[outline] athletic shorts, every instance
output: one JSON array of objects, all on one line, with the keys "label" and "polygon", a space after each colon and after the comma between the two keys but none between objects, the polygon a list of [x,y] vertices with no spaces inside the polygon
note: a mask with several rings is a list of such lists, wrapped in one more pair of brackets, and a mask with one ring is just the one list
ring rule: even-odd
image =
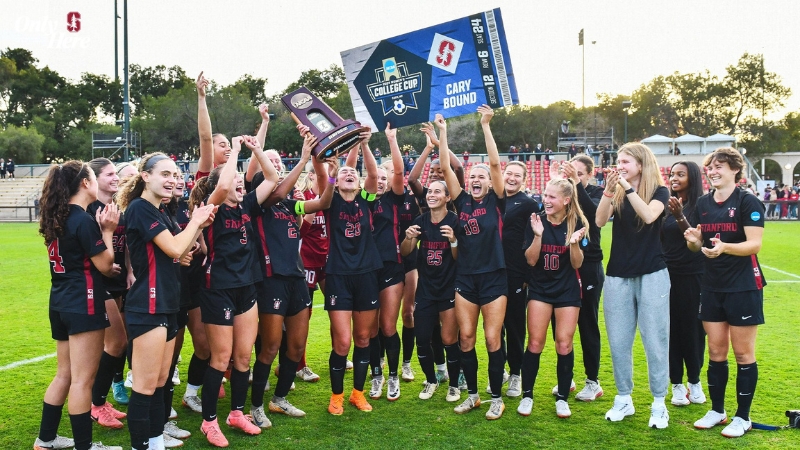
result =
[{"label": "athletic shorts", "polygon": [[754,290],[739,292],[718,292],[701,289],[700,305],[698,317],[701,321],[710,322],[726,322],[733,326],[741,326],[760,325],[765,323],[763,309],[763,290]]},{"label": "athletic shorts", "polygon": [[109,291],[109,295],[114,299],[120,298],[124,301],[125,298],[127,294],[128,290],[124,290],[115,290]]},{"label": "athletic shorts", "polygon": [[257,295],[255,285],[249,285],[241,287],[228,289],[201,289],[201,315],[203,323],[218,325],[233,326],[234,317],[250,310],[256,303]]},{"label": "athletic shorts", "polygon": [[454,308],[455,304],[455,299],[443,300],[435,300],[421,299],[418,297],[415,299],[414,312],[415,317],[417,314],[424,315],[430,315],[437,316],[442,312]]},{"label": "athletic shorts", "polygon": [[79,313],[58,312],[51,309],[49,313],[51,328],[51,335],[54,340],[59,341],[67,341],[71,335],[108,328],[110,323],[106,312],[98,313],[91,315]]},{"label": "athletic shorts", "polygon": [[378,270],[362,274],[350,275],[338,275],[328,274],[326,279],[325,296],[325,310],[330,311],[368,311],[375,310],[379,308]]},{"label": "athletic shorts", "polygon": [[529,286],[527,298],[528,302],[533,301],[538,301],[552,305],[553,308],[570,307],[582,307],[581,290],[577,283],[573,288],[555,295],[549,295],[546,293],[539,292]]},{"label": "athletic shorts", "polygon": [[507,295],[508,288],[506,271],[504,268],[487,273],[473,274],[457,274],[455,282],[455,291],[460,294],[463,298],[472,303],[481,306],[488,304],[497,299],[498,297]]},{"label": "athletic shorts", "polygon": [[317,289],[318,283],[323,282],[326,278],[325,267],[318,267],[316,268],[306,268],[305,271],[307,287],[313,289]]},{"label": "athletic shorts", "polygon": [[407,273],[417,269],[417,255],[418,249],[414,247],[414,250],[408,255],[403,258],[403,264],[405,273]]},{"label": "athletic shorts", "polygon": [[288,277],[277,275],[270,277],[266,277],[256,285],[258,296],[258,310],[259,314],[273,314],[283,316],[293,316],[311,306],[312,302],[310,298],[305,278],[295,277]]},{"label": "athletic shorts", "polygon": [[397,284],[404,282],[405,278],[405,273],[403,263],[393,262],[384,262],[383,268],[378,270],[378,285],[379,291]]},{"label": "athletic shorts", "polygon": [[189,308],[181,308],[177,314],[177,329],[179,330],[187,326],[189,321],[189,316],[188,314]]},{"label": "athletic shorts", "polygon": [[177,319],[178,313],[160,314],[152,314],[144,313],[130,312],[126,314],[126,327],[129,342],[142,335],[159,327],[164,327],[167,331],[166,343],[175,338],[178,330]]}]

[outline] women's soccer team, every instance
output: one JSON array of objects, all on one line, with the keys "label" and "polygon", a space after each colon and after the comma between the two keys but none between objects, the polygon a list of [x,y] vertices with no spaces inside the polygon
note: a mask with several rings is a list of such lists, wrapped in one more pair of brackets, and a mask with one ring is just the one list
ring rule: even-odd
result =
[{"label": "women's soccer team", "polygon": [[[583,155],[552,164],[541,207],[523,192],[528,168],[519,161],[502,166],[490,125],[494,112],[487,105],[477,108],[489,163],[473,165],[467,172],[448,145],[448,125],[441,115],[421,127],[428,144],[406,181],[396,129],[385,127],[392,158],[378,165],[369,146],[370,132],[364,132],[341,168],[335,157],[323,162],[311,155],[318,141],[306,126],[297,126],[303,142],[300,163],[287,174],[276,151],[263,149],[270,118],[265,104],[258,108],[263,121],[255,137],[213,134],[205,94],[208,82],[201,73],[197,80],[200,157],[195,186],[188,201],[184,199],[184,175],[165,153],[146,154],[136,166],[97,158],[87,163],[70,161],[51,167],[42,190],[40,230],[48,250],[52,282],[49,307],[52,338],[57,342],[57,371],[44,396],[39,433],[33,449],[121,449],[92,441],[92,421],[109,428],[122,428],[126,418],[133,450],[180,447],[191,434],[174,421],[172,376],[188,329],[193,348],[182,405],[202,415],[201,431],[212,446],[229,446],[218,422],[218,400],[225,395],[224,377],[230,381],[231,408],[226,425],[253,436],[272,426],[266,412],[302,418],[306,413],[289,402],[296,380],[319,381],[305,357],[314,292],[320,289],[330,321],[330,415],[345,414],[344,374],[353,369],[353,385],[347,402],[359,411],[372,411],[371,399],[398,400],[402,381],[415,379],[410,363],[414,342],[424,377],[419,399],[430,400],[442,383],[457,415],[480,407],[476,331],[481,315],[488,361],[489,421],[503,417],[503,384],[508,398],[520,398],[516,412],[528,417],[534,406],[533,391],[551,323],[556,355],[555,415],[570,418],[569,395],[574,389],[574,332],[579,329],[586,381],[574,398],[592,402],[604,394],[598,379],[601,347],[598,320],[600,292],[605,289],[604,315],[617,393],[605,419],[614,423],[634,414],[632,345],[638,326],[645,349],[652,401],[649,428],[668,427],[667,393],[675,406],[707,402],[700,378],[708,343],[707,386],[712,408],[693,425],[702,430],[725,424],[722,435],[737,438],[752,428],[749,413],[758,378],[755,345],[757,326],[763,323],[763,276],[757,259],[764,226],[764,206],[738,185],[745,167],[741,155],[733,148],[720,148],[706,156],[703,165],[712,190],[704,196],[701,167],[684,160],[673,164],[666,187],[651,150],[638,142],[623,145],[603,187],[588,184],[595,171],[592,159]],[[724,404],[731,345],[736,359],[737,408],[730,420]],[[613,218],[611,253],[606,271],[602,268],[601,228]],[[66,398],[73,438],[56,435]],[[253,154],[246,174],[237,173],[235,164],[244,145]],[[278,381],[266,409],[263,404],[273,363]],[[418,181],[430,153],[438,146],[425,187]],[[127,359],[133,377],[130,395],[125,388],[122,374]],[[355,168],[360,153],[367,176],[362,180]],[[106,400],[110,390],[117,405],[127,405],[127,415]]]}]

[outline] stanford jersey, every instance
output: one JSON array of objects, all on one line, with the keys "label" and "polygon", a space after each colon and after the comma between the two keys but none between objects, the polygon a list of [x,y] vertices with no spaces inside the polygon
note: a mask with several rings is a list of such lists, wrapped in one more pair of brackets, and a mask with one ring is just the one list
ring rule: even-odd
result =
[{"label": "stanford jersey", "polygon": [[326,221],[329,228],[329,248],[328,259],[324,270],[327,274],[350,275],[367,273],[382,268],[382,261],[373,237],[372,228],[372,208],[375,203],[366,200],[367,192],[362,190],[352,202],[344,200],[338,191],[334,193],[331,205],[326,214]]},{"label": "stanford jersey", "polygon": [[[318,211],[315,215],[313,221],[310,225],[303,221],[301,229],[302,244],[301,245],[301,256],[304,267],[313,268],[319,268],[325,266],[327,258],[329,245],[328,238],[328,233],[326,221],[326,215],[324,211]],[[303,194],[306,200],[313,200],[320,197],[311,190],[306,190]]]},{"label": "stanford jersey", "polygon": [[389,190],[376,200],[373,207],[373,236],[381,257],[381,261],[394,262],[403,262],[399,250],[400,244],[399,232],[400,228],[400,215],[405,199],[405,195],[396,195],[393,191]]},{"label": "stanford jersey", "polygon": [[90,258],[106,250],[101,231],[98,225],[91,216],[78,205],[70,204],[63,235],[47,245],[50,263],[51,281],[50,302],[49,306],[52,311],[93,315],[98,314],[105,314],[105,296],[95,294],[105,290],[101,274],[93,265]]},{"label": "stanford jersey", "polygon": [[525,235],[525,229],[529,228],[531,214],[539,212],[538,204],[524,193],[520,192],[505,199],[506,208],[504,213],[503,226],[503,249],[505,260],[506,268],[509,275],[513,274],[524,278],[528,272],[528,265],[524,255],[524,250],[521,245]]},{"label": "stanford jersey", "polygon": [[459,253],[457,264],[459,275],[467,275],[491,272],[505,268],[503,249],[501,241],[503,228],[503,214],[505,207],[505,199],[498,198],[494,191],[490,191],[481,201],[477,201],[465,190],[455,199],[454,204],[458,215],[459,225],[455,230],[459,245]]},{"label": "stanford jersey", "polygon": [[[126,247],[125,234],[125,217],[123,213],[120,213],[119,221],[112,238],[112,243],[114,254],[114,263],[119,265],[121,272],[117,276],[110,278],[103,276],[104,285],[106,290],[112,292],[118,292],[127,290],[127,265],[125,261],[125,251]],[[98,200],[88,206],[86,212],[94,219],[97,210],[107,206]]]},{"label": "stanford jersey", "polygon": [[453,257],[449,240],[441,234],[440,228],[444,225],[448,225],[455,230],[458,225],[457,216],[452,212],[448,211],[443,220],[438,223],[432,223],[430,212],[425,213],[414,220],[413,224],[420,227],[419,243],[416,266],[419,272],[419,279],[416,294],[417,300],[429,300],[434,301],[454,299],[455,290],[456,262]]},{"label": "stanford jersey", "polygon": [[[703,237],[704,247],[713,248],[710,238],[716,238],[726,243],[740,243],[746,241],[745,227],[764,227],[764,205],[753,195],[737,187],[727,200],[719,205],[713,198],[714,190],[698,199],[697,214]],[[762,289],[766,284],[756,255],[744,256],[735,256],[728,254],[723,254],[716,258],[705,258],[705,272],[702,284],[704,289],[717,292],[737,292]]]},{"label": "stanford jersey", "polygon": [[[541,250],[536,264],[529,269],[527,281],[529,285],[529,298],[552,298],[565,299],[570,298],[576,300],[581,299],[581,289],[579,271],[572,267],[570,257],[570,246],[565,245],[567,238],[567,220],[558,225],[552,225],[543,213],[540,218],[544,227],[541,239]],[[534,233],[529,220],[525,233],[524,248],[527,249],[533,241]],[[577,222],[575,230],[582,228],[584,224]]]},{"label": "stanford jersey", "polygon": [[260,216],[255,219],[259,253],[262,275],[269,277],[276,275],[305,278],[304,269],[300,256],[300,226],[298,222],[298,217],[295,212],[295,206],[298,202],[294,200],[286,199],[268,208],[262,208]]}]

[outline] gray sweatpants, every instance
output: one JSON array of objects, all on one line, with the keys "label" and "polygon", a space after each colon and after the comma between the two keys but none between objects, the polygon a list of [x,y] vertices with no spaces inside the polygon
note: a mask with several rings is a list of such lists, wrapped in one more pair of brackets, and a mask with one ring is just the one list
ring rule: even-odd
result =
[{"label": "gray sweatpants", "polygon": [[670,287],[670,281],[667,268],[653,273],[633,278],[607,277],[605,282],[604,301],[604,316],[611,354],[616,387],[619,395],[631,395],[633,388],[633,363],[632,348],[638,324],[647,360],[650,389],[653,397],[666,397],[669,378]]}]

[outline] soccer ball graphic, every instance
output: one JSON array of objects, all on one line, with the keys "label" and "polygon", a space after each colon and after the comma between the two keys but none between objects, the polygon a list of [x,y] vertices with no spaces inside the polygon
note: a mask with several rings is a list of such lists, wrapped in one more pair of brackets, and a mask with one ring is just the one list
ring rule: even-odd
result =
[{"label": "soccer ball graphic", "polygon": [[407,107],[404,103],[402,99],[395,99],[394,101],[394,105],[393,109],[396,114],[402,114],[406,111]]}]

